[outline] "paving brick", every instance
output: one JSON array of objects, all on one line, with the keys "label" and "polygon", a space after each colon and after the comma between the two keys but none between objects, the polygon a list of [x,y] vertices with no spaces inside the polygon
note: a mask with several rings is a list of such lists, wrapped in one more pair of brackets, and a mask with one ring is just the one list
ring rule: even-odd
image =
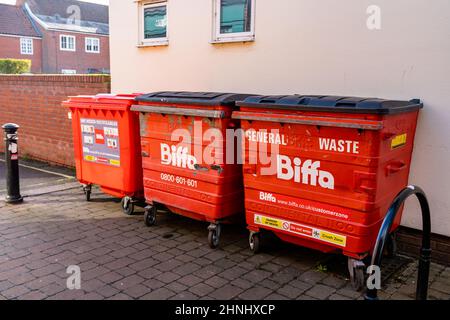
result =
[{"label": "paving brick", "polygon": [[223,272],[224,269],[218,266],[212,265],[208,265],[200,269],[193,273],[195,275],[204,279],[208,279]]},{"label": "paving brick", "polygon": [[152,292],[145,295],[141,297],[141,299],[146,300],[165,300],[175,295],[175,293],[166,288],[159,288]]},{"label": "paving brick", "polygon": [[177,280],[178,279],[182,277],[180,275],[173,272],[166,272],[164,273],[163,273],[157,277],[158,280],[163,282],[167,284]]},{"label": "paving brick", "polygon": [[449,281],[446,283],[445,283],[442,281],[436,281],[430,285],[430,289],[431,288],[442,293],[449,294],[450,294],[450,281]]},{"label": "paving brick", "polygon": [[104,286],[105,284],[105,283],[99,280],[95,279],[92,279],[88,281],[82,281],[81,285],[83,290],[87,292],[90,292],[95,291]]},{"label": "paving brick", "polygon": [[214,276],[203,282],[213,287],[218,288],[223,286],[229,282],[229,281],[222,278],[218,276]]},{"label": "paving brick", "polygon": [[188,291],[184,291],[184,292],[179,293],[169,299],[172,300],[194,300],[198,299],[198,295],[197,297],[194,293]]},{"label": "paving brick", "polygon": [[264,300],[287,300],[288,298],[279,294],[275,293],[271,294],[264,298]]},{"label": "paving brick", "polygon": [[8,299],[12,299],[26,294],[30,292],[30,289],[22,285],[18,286],[14,286],[6,290],[1,292],[2,296],[3,296]]},{"label": "paving brick", "polygon": [[190,288],[189,291],[200,297],[206,296],[207,295],[213,291],[216,290],[215,288],[204,283],[199,283]]},{"label": "paving brick", "polygon": [[247,273],[249,271],[238,266],[235,266],[231,268],[226,270],[219,274],[220,277],[230,280],[233,280],[242,276]]},{"label": "paving brick", "polygon": [[65,285],[54,283],[53,283],[39,289],[39,291],[46,295],[48,297],[52,296],[67,289]]},{"label": "paving brick", "polygon": [[117,272],[118,273],[125,277],[127,277],[137,273],[136,270],[133,269],[129,267],[123,267],[116,270]]},{"label": "paving brick", "polygon": [[135,299],[136,299],[149,293],[150,291],[151,290],[147,287],[141,284],[136,284],[126,289],[125,292],[127,295]]},{"label": "paving brick", "polygon": [[228,300],[232,299],[236,297],[242,292],[243,292],[243,289],[237,287],[230,284],[227,284],[210,293],[209,296],[215,299],[222,300]]},{"label": "paving brick", "polygon": [[358,299],[361,295],[361,293],[356,291],[353,289],[347,286],[343,288],[342,288],[337,291],[337,294],[343,295],[350,298],[354,299]]},{"label": "paving brick", "polygon": [[[231,280],[231,284],[245,290],[250,288],[254,286],[255,284],[251,282],[241,278],[237,278],[232,281]],[[266,288],[270,288],[271,287],[265,286]],[[260,282],[259,285],[262,285]]]},{"label": "paving brick", "polygon": [[187,275],[177,280],[177,281],[189,287],[193,286],[203,281],[204,280],[200,278],[193,275]]},{"label": "paving brick", "polygon": [[150,279],[145,281],[142,284],[151,290],[155,290],[164,286],[166,284],[158,280],[154,279]]},{"label": "paving brick", "polygon": [[273,292],[273,290],[260,286],[255,286],[245,291],[239,295],[239,298],[246,300],[261,300]]},{"label": "paving brick", "polygon": [[123,278],[123,276],[116,272],[112,271],[110,272],[98,274],[97,279],[107,284],[110,284],[115,282]]},{"label": "paving brick", "polygon": [[256,283],[257,283],[269,277],[271,274],[270,272],[262,270],[254,270],[247,273],[242,277],[242,278],[251,282]]},{"label": "paving brick", "polygon": [[330,286],[337,289],[344,287],[348,282],[345,280],[332,275],[330,275],[322,280],[321,283],[325,285]]},{"label": "paving brick", "polygon": [[105,298],[109,298],[119,293],[119,290],[110,285],[104,285],[96,290],[96,292]]},{"label": "paving brick", "polygon": [[74,298],[77,300],[90,300],[88,301],[97,300],[103,300],[104,298],[103,296],[98,293],[94,292],[91,292],[86,294],[79,296],[81,297]]},{"label": "paving brick", "polygon": [[170,290],[174,292],[175,293],[179,293],[184,291],[188,289],[189,288],[185,285],[178,282],[172,282],[168,284],[165,287]]},{"label": "paving brick", "polygon": [[15,285],[7,280],[3,280],[5,281],[0,281],[0,292],[4,291],[14,286]]},{"label": "paving brick", "polygon": [[296,298],[302,294],[307,290],[305,287],[305,289],[292,286],[292,285],[287,284],[277,290],[277,293],[282,295],[291,299],[295,299]]},{"label": "paving brick", "polygon": [[190,274],[202,268],[197,264],[193,263],[186,263],[174,269],[173,272],[178,274],[182,276]]},{"label": "paving brick", "polygon": [[310,270],[305,272],[299,276],[299,280],[312,284],[315,284],[327,277],[327,274],[320,272],[312,270]]},{"label": "paving brick", "polygon": [[46,298],[48,296],[43,293],[39,291],[33,291],[19,297],[17,298],[20,300],[42,300]]},{"label": "paving brick", "polygon": [[113,286],[119,290],[125,290],[143,282],[144,282],[145,279],[137,275],[131,275],[133,276],[126,277],[114,283]]},{"label": "paving brick", "polygon": [[320,284],[314,286],[306,292],[306,295],[322,300],[326,299],[328,297],[336,291],[336,289],[328,286],[320,285]]},{"label": "paving brick", "polygon": [[108,298],[108,300],[117,300],[121,301],[126,300],[132,300],[133,298],[123,293],[119,293],[115,295]]},{"label": "paving brick", "polygon": [[153,268],[157,269],[163,272],[168,271],[170,271],[178,267],[184,263],[175,259],[173,259],[161,263],[154,266]]},{"label": "paving brick", "polygon": [[351,300],[351,298],[335,293],[333,294],[327,299],[332,300]]},{"label": "paving brick", "polygon": [[[224,235],[221,248],[212,251],[205,243],[205,225],[191,220],[169,215],[162,216],[164,224],[149,229],[142,225],[141,217],[127,217],[123,215],[116,201],[97,191],[95,196],[106,200],[99,202],[85,202],[77,189],[64,192],[29,198],[22,206],[6,209],[0,201],[0,299],[160,299],[200,299],[204,300],[219,299],[328,299],[332,300],[361,299],[363,294],[354,291],[342,275],[315,271],[316,262],[324,260],[326,255],[298,247],[285,246],[254,256],[248,249],[247,232],[240,228],[229,227]],[[395,276],[396,281],[388,281],[379,293],[380,297],[391,299],[412,298],[415,287],[417,263],[412,261]],[[450,299],[450,268],[433,263],[431,269],[429,299]],[[82,290],[70,290],[66,288],[67,266],[73,264],[81,266]],[[166,240],[163,236],[170,233],[174,236]]]},{"label": "paving brick", "polygon": [[428,297],[429,299],[442,300],[450,300],[450,293],[443,293],[440,291],[435,290],[433,289],[429,289],[428,293]]}]

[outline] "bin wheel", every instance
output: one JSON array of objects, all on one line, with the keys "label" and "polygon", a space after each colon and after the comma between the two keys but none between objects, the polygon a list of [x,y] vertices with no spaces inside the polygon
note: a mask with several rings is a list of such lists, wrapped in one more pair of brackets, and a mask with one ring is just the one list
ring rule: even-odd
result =
[{"label": "bin wheel", "polygon": [[214,249],[218,247],[220,240],[221,229],[221,225],[219,224],[211,224],[208,228],[209,232],[208,233],[208,243],[210,247],[210,248]]},{"label": "bin wheel", "polygon": [[127,196],[127,197],[122,198],[121,202],[121,206],[124,213],[124,214],[128,215],[132,215],[134,212],[134,203],[132,202],[132,198],[131,198]]},{"label": "bin wheel", "polygon": [[364,262],[360,260],[352,259],[354,258],[349,258],[348,261],[348,265],[350,277],[351,284],[355,291],[362,291],[365,287],[365,272],[366,268]]},{"label": "bin wheel", "polygon": [[88,203],[91,199],[92,187],[91,185],[87,185],[83,187],[83,191],[85,195],[86,201],[88,201]]},{"label": "bin wheel", "polygon": [[154,226],[156,223],[156,216],[157,210],[156,206],[148,206],[145,208],[144,221],[146,226],[151,227],[149,226]]},{"label": "bin wheel", "polygon": [[397,245],[396,234],[395,232],[390,234],[389,235],[387,238],[385,253],[388,258],[394,258],[397,254]]},{"label": "bin wheel", "polygon": [[260,235],[259,233],[251,232],[249,236],[249,246],[251,251],[255,254],[259,253],[260,251]]}]

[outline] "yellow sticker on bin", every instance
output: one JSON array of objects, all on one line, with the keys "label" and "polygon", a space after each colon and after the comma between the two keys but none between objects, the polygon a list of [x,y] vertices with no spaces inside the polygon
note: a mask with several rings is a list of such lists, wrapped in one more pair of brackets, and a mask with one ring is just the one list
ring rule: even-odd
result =
[{"label": "yellow sticker on bin", "polygon": [[290,233],[305,237],[310,238],[329,243],[343,247],[347,246],[346,245],[346,236],[332,232],[301,224],[287,220],[282,219],[263,215],[259,214],[254,214],[254,223],[260,225],[270,228],[284,231]]},{"label": "yellow sticker on bin", "polygon": [[393,138],[391,144],[391,149],[394,149],[402,146],[406,144],[407,140],[407,135],[406,133],[404,134],[398,135]]}]

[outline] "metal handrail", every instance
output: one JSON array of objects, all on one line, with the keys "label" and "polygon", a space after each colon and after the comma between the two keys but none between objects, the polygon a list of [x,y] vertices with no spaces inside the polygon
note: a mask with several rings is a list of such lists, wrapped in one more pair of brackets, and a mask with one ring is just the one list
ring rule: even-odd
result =
[{"label": "metal handrail", "polygon": [[[423,190],[419,187],[410,185],[398,194],[392,203],[385,217],[380,229],[372,258],[371,265],[380,267],[383,255],[384,248],[392,226],[399,209],[408,197],[414,194],[418,198],[422,213],[422,226],[423,230],[422,237],[422,247],[420,252],[416,293],[416,300],[427,300],[431,250],[431,245],[430,241],[431,233],[431,227],[429,203]],[[368,288],[365,295],[365,300],[378,300],[377,292],[377,288],[371,289]]]}]

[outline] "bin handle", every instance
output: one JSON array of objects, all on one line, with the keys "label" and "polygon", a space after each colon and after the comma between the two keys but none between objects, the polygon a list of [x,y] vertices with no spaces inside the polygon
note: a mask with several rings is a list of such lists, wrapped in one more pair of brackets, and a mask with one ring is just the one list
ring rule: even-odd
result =
[{"label": "bin handle", "polygon": [[275,115],[266,113],[245,112],[241,111],[239,112],[233,112],[232,117],[234,119],[257,121],[275,122],[284,123],[300,124],[320,126],[350,128],[372,130],[379,130],[383,128],[383,124],[381,121],[360,119],[340,118],[325,117],[313,116],[291,115],[279,114]]},{"label": "bin handle", "polygon": [[130,110],[134,111],[148,113],[169,114],[187,116],[194,116],[208,118],[212,118],[221,119],[225,118],[225,112],[217,110],[208,110],[192,109],[172,107],[157,106],[143,105],[133,105]]},{"label": "bin handle", "polygon": [[396,173],[407,168],[407,166],[405,162],[403,161],[394,161],[386,166],[386,175],[388,176]]}]

